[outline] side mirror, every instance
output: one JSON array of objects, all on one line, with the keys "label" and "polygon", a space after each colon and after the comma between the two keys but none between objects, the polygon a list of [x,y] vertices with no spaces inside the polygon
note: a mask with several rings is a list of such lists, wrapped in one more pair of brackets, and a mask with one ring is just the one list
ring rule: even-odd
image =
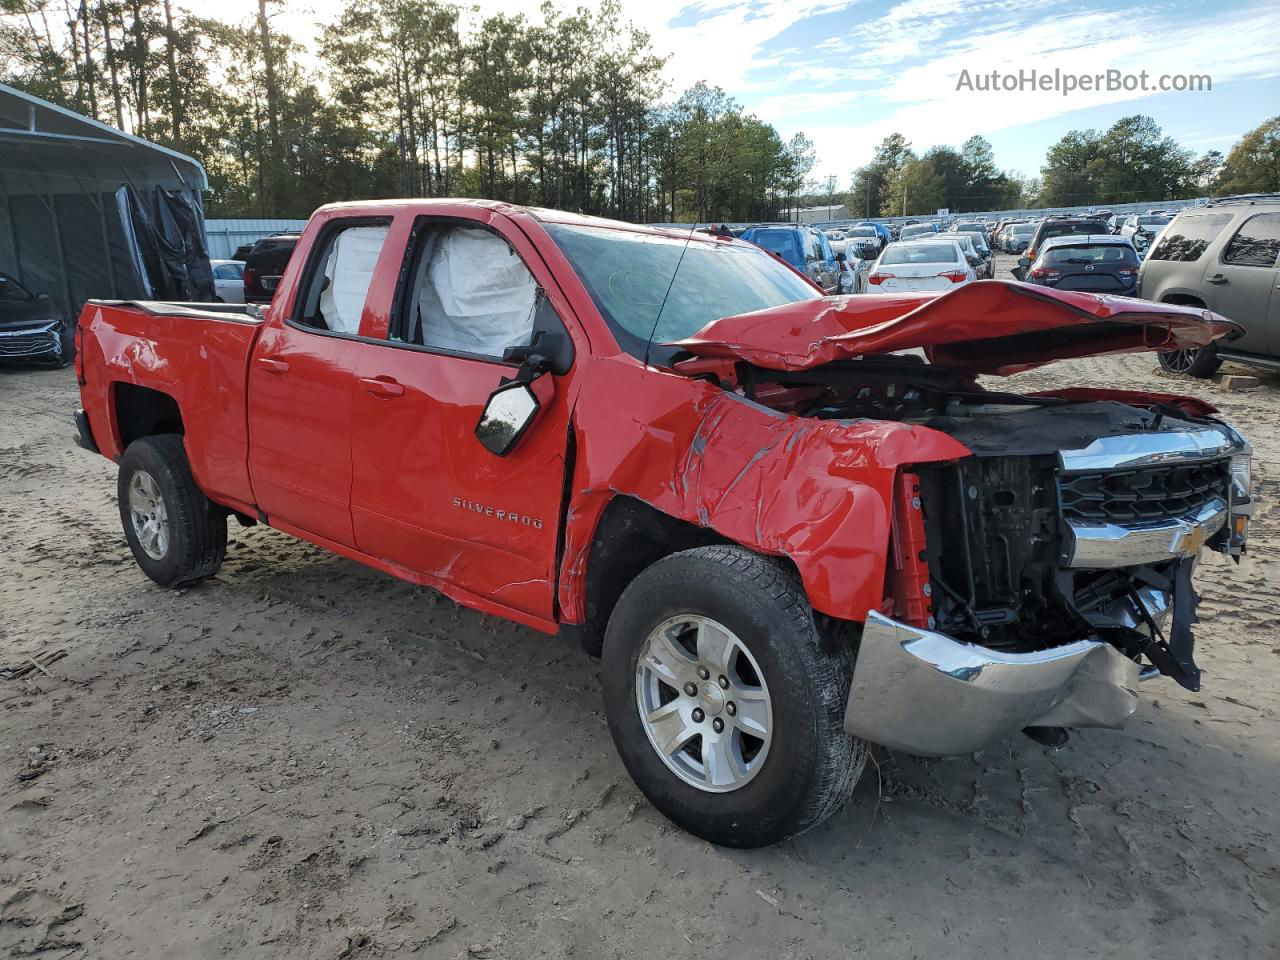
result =
[{"label": "side mirror", "polygon": [[513,450],[536,416],[540,405],[537,397],[527,383],[517,381],[502,385],[491,394],[475,430],[476,437],[485,448],[497,456],[505,456]]},{"label": "side mirror", "polygon": [[1018,259],[1018,266],[1024,269],[1031,265],[1031,260],[1025,256]]}]

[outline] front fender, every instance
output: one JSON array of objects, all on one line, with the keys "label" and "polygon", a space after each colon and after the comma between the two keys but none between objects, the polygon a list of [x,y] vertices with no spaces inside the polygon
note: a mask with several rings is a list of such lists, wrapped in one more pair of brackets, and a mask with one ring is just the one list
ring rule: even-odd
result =
[{"label": "front fender", "polygon": [[940,431],[890,421],[827,421],[782,414],[707,382],[611,359],[596,360],[587,371],[573,418],[578,452],[566,529],[560,588],[561,615],[570,623],[583,620],[586,564],[596,524],[612,495],[629,495],[677,519],[713,530],[729,540],[765,554],[788,557],[795,564],[814,609],[834,617],[859,621],[883,604],[894,476],[902,464],[951,460],[971,455],[966,447]]}]

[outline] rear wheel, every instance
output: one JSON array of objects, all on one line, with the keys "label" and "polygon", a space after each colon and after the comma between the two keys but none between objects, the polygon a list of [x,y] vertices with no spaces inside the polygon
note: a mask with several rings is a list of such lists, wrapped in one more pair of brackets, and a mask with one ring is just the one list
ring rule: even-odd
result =
[{"label": "rear wheel", "polygon": [[843,715],[852,673],[852,654],[847,645],[825,650],[798,578],[778,563],[737,547],[716,546],[693,549],[664,558],[643,571],[623,593],[610,619],[601,656],[605,707],[612,735],[628,772],[651,802],[677,825],[714,843],[737,847],[755,847],[777,842],[821,823],[847,800],[866,760],[866,745],[843,731]]},{"label": "rear wheel", "polygon": [[124,533],[138,565],[154,582],[167,587],[186,586],[214,575],[224,560],[227,534],[226,511],[209,501],[197,486],[187,460],[182,435],[166,434],[139,439],[130,444],[120,461],[118,480],[118,502]]},{"label": "rear wheel", "polygon": [[1168,372],[1200,378],[1208,378],[1218,370],[1222,362],[1213,346],[1203,348],[1165,351],[1158,352],[1158,358],[1161,368]]}]

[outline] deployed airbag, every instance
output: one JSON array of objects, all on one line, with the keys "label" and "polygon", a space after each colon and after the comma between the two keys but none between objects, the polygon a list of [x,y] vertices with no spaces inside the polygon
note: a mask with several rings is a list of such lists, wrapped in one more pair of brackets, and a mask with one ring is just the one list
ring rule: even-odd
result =
[{"label": "deployed airbag", "polygon": [[359,329],[361,315],[376,264],[389,228],[384,225],[347,228],[339,233],[335,239],[324,269],[325,285],[321,293],[319,305],[326,324],[331,331],[355,335]]},{"label": "deployed airbag", "polygon": [[502,238],[484,229],[459,227],[446,230],[426,264],[425,282],[420,285],[419,307],[424,345],[447,350],[500,358],[507,347],[529,343],[532,332],[537,284],[521,260]]}]

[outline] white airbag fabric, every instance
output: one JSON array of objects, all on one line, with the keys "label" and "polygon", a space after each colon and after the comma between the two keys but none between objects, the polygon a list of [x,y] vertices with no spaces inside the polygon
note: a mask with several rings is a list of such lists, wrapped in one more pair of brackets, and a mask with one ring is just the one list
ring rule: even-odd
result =
[{"label": "white airbag fabric", "polygon": [[441,349],[500,358],[507,347],[528,344],[532,333],[536,282],[520,259],[502,238],[484,229],[457,227],[444,233],[428,262],[426,281],[420,285],[419,304],[424,344]]},{"label": "white airbag fabric", "polygon": [[330,331],[356,335],[376,263],[389,229],[383,225],[346,228],[335,239],[323,273],[329,282],[320,295],[319,308]]}]

